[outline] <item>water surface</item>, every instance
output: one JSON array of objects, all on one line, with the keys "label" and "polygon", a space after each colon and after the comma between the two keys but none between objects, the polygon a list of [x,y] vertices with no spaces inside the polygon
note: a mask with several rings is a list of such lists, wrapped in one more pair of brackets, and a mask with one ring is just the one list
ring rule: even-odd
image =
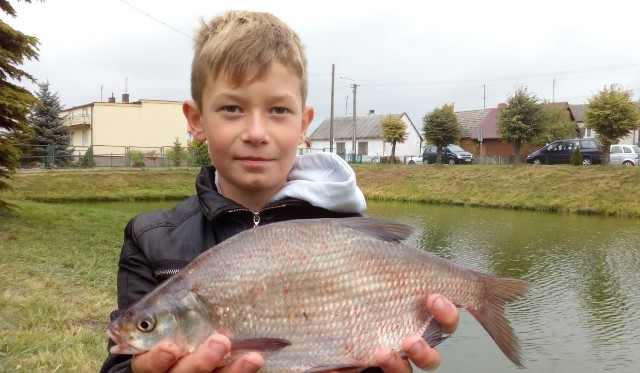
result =
[{"label": "water surface", "polygon": [[[502,276],[522,278],[533,284],[532,292],[524,299],[508,307],[508,316],[521,340],[525,363],[530,372],[640,372],[640,220],[608,217],[399,203],[370,203],[367,212],[370,216],[404,222],[416,227],[416,233],[409,238],[409,243],[474,269]],[[464,310],[458,331],[440,346],[443,362],[438,372],[521,372],[500,351],[484,329]],[[135,213],[142,211],[173,206],[176,202],[95,203],[100,207]]]}]

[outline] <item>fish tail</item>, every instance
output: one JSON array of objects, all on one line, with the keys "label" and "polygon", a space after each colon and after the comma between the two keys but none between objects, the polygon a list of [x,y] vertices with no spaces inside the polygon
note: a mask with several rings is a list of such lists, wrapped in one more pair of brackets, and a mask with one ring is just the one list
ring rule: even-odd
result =
[{"label": "fish tail", "polygon": [[484,276],[485,290],[484,305],[477,309],[471,308],[466,308],[479,322],[492,338],[504,354],[515,364],[519,367],[524,368],[519,342],[505,314],[505,304],[516,300],[524,295],[527,291],[529,287],[527,282],[519,279],[503,278]]}]

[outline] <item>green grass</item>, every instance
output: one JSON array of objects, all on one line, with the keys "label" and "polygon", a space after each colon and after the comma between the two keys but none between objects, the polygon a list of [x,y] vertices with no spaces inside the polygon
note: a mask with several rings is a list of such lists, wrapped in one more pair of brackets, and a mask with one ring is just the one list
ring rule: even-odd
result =
[{"label": "green grass", "polygon": [[[0,372],[96,372],[107,353],[105,331],[110,311],[116,307],[116,272],[124,225],[132,216],[127,213],[67,204],[48,204],[41,201],[75,201],[177,199],[193,194],[196,169],[134,170],[101,170],[22,172],[11,181],[12,191],[0,193],[0,198],[17,205],[17,213],[10,215],[0,215],[0,322]],[[405,201],[594,214],[640,217],[640,167],[504,166],[487,166],[355,165],[358,182],[368,199]]]},{"label": "green grass", "polygon": [[115,281],[123,228],[129,218],[128,214],[83,208],[60,204],[54,205],[23,201],[14,201],[19,209],[17,214],[0,216],[0,250],[2,257],[0,264],[0,329],[0,371],[49,372],[96,372],[106,355],[106,338],[105,333],[109,312],[116,307]]}]

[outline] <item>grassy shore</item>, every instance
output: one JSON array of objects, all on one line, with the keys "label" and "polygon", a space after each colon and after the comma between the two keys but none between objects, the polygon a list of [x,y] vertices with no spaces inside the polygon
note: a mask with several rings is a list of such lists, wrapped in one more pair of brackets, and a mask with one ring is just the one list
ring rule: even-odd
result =
[{"label": "grassy shore", "polygon": [[[608,167],[542,166],[522,165],[518,167],[481,165],[465,166],[383,165],[354,165],[358,183],[368,199],[447,204],[548,211],[614,215],[629,217],[640,217],[640,167]],[[194,179],[198,169],[115,169],[30,172],[21,173],[11,182],[15,189],[9,193],[0,194],[0,198],[12,200],[57,201],[181,199],[194,193]]]},{"label": "grassy shore", "polygon": [[[42,201],[66,201],[180,199],[192,194],[197,169],[114,170],[87,170],[25,172],[18,174],[11,183],[15,190],[0,194],[1,198],[17,206],[17,212],[12,215],[0,215],[0,328],[0,372],[96,372],[106,355],[106,328],[109,312],[116,307],[115,280],[123,227],[131,216],[127,213],[70,204],[49,204]],[[588,167],[480,166],[440,167],[416,165],[355,165],[358,181],[368,199],[403,201],[602,214],[640,218],[640,168],[618,167]]]}]

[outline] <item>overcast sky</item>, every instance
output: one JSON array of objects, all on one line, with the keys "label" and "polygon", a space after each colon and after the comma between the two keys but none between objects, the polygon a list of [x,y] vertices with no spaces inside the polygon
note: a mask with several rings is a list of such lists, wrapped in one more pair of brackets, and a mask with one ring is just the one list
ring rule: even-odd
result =
[{"label": "overcast sky", "polygon": [[[634,2],[625,0],[591,1],[538,0],[534,1],[463,0],[433,1],[408,0],[364,1],[279,1],[237,0],[224,2],[195,0],[164,1],[150,0],[50,0],[28,4],[9,0],[19,14],[13,19],[1,13],[1,19],[19,30],[40,39],[40,60],[26,62],[23,68],[40,81],[48,80],[53,91],[58,93],[62,104],[69,107],[107,99],[113,93],[119,102],[126,88],[132,100],[145,99],[185,100],[189,98],[189,73],[192,54],[192,38],[201,18],[208,19],[228,9],[246,9],[272,12],[297,31],[306,47],[309,63],[310,86],[309,103],[317,107],[313,128],[330,115],[332,63],[336,68],[335,93],[335,116],[352,115],[352,81],[338,78],[346,75],[358,84],[356,112],[362,115],[373,109],[378,113],[405,112],[420,129],[425,114],[445,103],[454,103],[456,111],[495,107],[519,86],[525,86],[539,98],[581,104],[606,85],[614,83],[633,90],[635,100],[640,92],[640,43],[638,17]],[[22,84],[35,91],[33,84]]]}]

